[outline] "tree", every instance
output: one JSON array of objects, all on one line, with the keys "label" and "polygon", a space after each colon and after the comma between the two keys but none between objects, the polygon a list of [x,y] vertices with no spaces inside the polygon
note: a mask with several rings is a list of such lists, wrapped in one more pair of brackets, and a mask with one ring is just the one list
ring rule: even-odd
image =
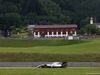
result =
[{"label": "tree", "polygon": [[88,17],[86,18],[81,20],[80,25],[80,27],[84,27],[85,25],[89,24],[90,20],[90,18]]},{"label": "tree", "polygon": [[[9,29],[11,25],[12,26],[16,26],[14,27],[27,26],[29,24],[73,24],[73,23],[78,25],[79,28],[83,27],[87,24],[89,24],[89,21],[90,17],[96,17],[95,21],[100,22],[100,0],[90,0],[92,1],[88,0],[0,0],[0,29]],[[18,15],[20,16],[18,19]],[[8,15],[10,16],[7,16]]]},{"label": "tree", "polygon": [[96,34],[99,35],[100,35],[100,28],[97,28],[96,30]]},{"label": "tree", "polygon": [[16,34],[17,32],[16,31],[16,27],[15,26],[11,26],[10,29],[12,30],[12,34]]},{"label": "tree", "polygon": [[36,24],[37,19],[38,17],[36,13],[28,13],[26,16],[27,21],[28,19],[29,24]]},{"label": "tree", "polygon": [[17,7],[14,3],[10,2],[4,2],[3,4],[3,1],[0,5],[0,14],[3,13],[4,14],[14,12],[12,13],[17,13],[18,12],[18,8]]},{"label": "tree", "polygon": [[85,34],[84,28],[79,29],[81,30],[77,30],[77,33],[82,35]]},{"label": "tree", "polygon": [[96,34],[97,26],[94,24],[87,24],[84,28],[85,32],[88,34]]},{"label": "tree", "polygon": [[70,24],[71,22],[71,18],[68,16],[62,15],[61,13],[59,20],[61,24]]},{"label": "tree", "polygon": [[60,13],[61,13],[61,10],[58,4],[57,4],[51,0],[40,0],[43,6],[42,10],[41,14],[42,12],[42,16],[43,15],[53,16],[51,15],[56,16]]},{"label": "tree", "polygon": [[22,9],[21,12],[23,15],[26,15],[31,12],[34,13],[36,13],[38,16],[40,14],[42,7],[42,5],[40,1],[38,0],[21,0],[20,3]]},{"label": "tree", "polygon": [[20,27],[21,23],[21,16],[17,13],[8,13],[6,14],[5,14],[3,18],[4,22],[4,29],[10,29],[11,26]]},{"label": "tree", "polygon": [[30,30],[29,30],[27,35],[30,36],[28,37],[34,36],[32,31]]}]

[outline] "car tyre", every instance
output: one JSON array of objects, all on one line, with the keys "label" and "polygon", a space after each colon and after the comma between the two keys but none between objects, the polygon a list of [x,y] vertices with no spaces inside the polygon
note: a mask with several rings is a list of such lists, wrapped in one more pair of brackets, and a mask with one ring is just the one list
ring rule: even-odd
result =
[{"label": "car tyre", "polygon": [[45,63],[44,68],[47,68],[47,65]]},{"label": "car tyre", "polygon": [[66,68],[68,66],[65,64],[63,64],[62,68]]}]

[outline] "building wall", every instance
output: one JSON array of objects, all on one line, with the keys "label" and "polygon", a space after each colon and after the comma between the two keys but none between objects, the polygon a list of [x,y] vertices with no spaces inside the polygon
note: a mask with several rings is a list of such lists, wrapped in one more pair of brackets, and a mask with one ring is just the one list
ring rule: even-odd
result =
[{"label": "building wall", "polygon": [[0,30],[0,37],[11,37],[12,35],[12,31],[10,30]]},{"label": "building wall", "polygon": [[62,29],[34,29],[34,37],[40,37],[41,33],[45,33],[45,36],[48,37],[61,37],[66,36],[67,37],[69,33],[72,33],[74,37],[75,35],[76,37],[76,29],[74,28],[70,29],[66,29],[60,28]]}]

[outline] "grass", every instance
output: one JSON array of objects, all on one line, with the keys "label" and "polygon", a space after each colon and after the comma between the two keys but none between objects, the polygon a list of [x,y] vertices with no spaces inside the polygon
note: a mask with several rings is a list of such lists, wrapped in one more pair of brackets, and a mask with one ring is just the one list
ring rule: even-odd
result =
[{"label": "grass", "polygon": [[65,40],[51,41],[41,40],[43,41],[27,40],[0,40],[0,62],[19,62],[23,61],[27,62],[32,61],[37,62],[35,61],[39,62],[39,61],[41,62],[48,61],[46,62],[51,61],[61,61],[76,62],[76,61],[79,62],[100,62],[100,38],[96,39],[84,40],[69,40],[71,41]]},{"label": "grass", "polygon": [[83,43],[84,43],[89,41],[77,40],[0,40],[0,47],[21,47],[19,48],[23,47],[27,48],[25,47],[34,47],[47,46],[60,46],[71,45]]},{"label": "grass", "polygon": [[[54,41],[40,41],[24,40],[0,40],[0,47],[1,45],[0,49],[0,53],[20,53],[22,51],[24,53],[41,53],[56,54],[86,54],[90,53],[88,54],[100,53],[100,39],[94,39],[90,40],[74,40],[70,41],[66,40]],[[30,46],[32,47],[29,47]]]},{"label": "grass", "polygon": [[0,53],[0,62],[54,62],[55,60],[55,62],[59,61],[60,62],[64,61],[71,62],[100,62],[100,54],[46,54],[32,53]]},{"label": "grass", "polygon": [[100,74],[100,68],[86,68],[88,69],[84,68],[76,68],[72,69],[71,67],[71,69],[70,68],[66,69],[1,69],[0,71],[0,75],[91,75],[92,72],[92,75],[96,75],[99,74],[100,75],[99,72]]}]

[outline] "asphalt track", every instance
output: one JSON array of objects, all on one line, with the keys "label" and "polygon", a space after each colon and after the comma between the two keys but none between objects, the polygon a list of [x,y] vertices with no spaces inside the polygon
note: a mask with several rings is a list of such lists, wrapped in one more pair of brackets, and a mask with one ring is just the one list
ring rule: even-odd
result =
[{"label": "asphalt track", "polygon": [[[50,64],[54,62],[0,62],[0,67],[37,67],[38,65],[45,64]],[[100,62],[68,62],[67,65],[67,67],[100,67]]]},{"label": "asphalt track", "polygon": [[[0,67],[0,69],[39,69],[41,68],[33,67]],[[100,68],[100,67],[68,67],[65,69],[70,68]]]}]

